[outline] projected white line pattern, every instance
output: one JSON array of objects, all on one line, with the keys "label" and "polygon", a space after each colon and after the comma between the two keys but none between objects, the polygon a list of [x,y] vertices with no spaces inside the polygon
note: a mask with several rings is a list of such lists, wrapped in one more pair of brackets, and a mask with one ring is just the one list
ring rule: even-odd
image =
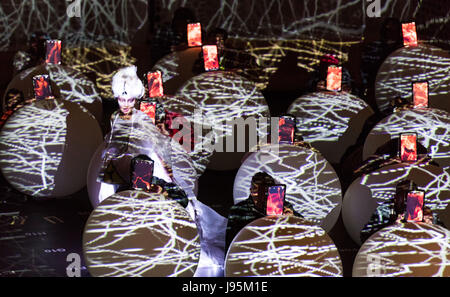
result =
[{"label": "projected white line pattern", "polygon": [[89,218],[84,231],[83,240],[84,253],[89,270],[92,275],[109,277],[114,276],[194,276],[200,255],[200,244],[196,226],[183,207],[173,200],[167,200],[161,195],[135,191],[124,191],[109,197],[100,204],[93,212]]},{"label": "projected white line pattern", "polygon": [[399,49],[390,55],[382,64],[377,75],[375,88],[377,105],[381,111],[386,111],[389,107],[389,102],[397,96],[408,99],[412,103],[412,82],[417,81],[428,81],[429,99],[429,106],[442,109],[450,112],[450,104],[448,98],[448,94],[450,90],[450,55],[447,51],[427,45],[422,44],[416,47],[404,47]]},{"label": "projected white line pattern", "polygon": [[[53,95],[56,97],[79,104],[84,108],[86,108],[92,115],[98,119],[101,117],[102,109],[102,102],[100,97],[97,93],[94,84],[86,78],[83,74],[72,68],[59,65],[48,64],[34,67],[21,72],[15,76],[6,89],[17,89],[23,92],[25,99],[35,98],[33,86],[32,77],[36,75],[45,74],[49,74]],[[3,108],[6,108],[5,95],[3,98]]]},{"label": "projected white line pattern", "polygon": [[[185,83],[184,85],[177,93],[200,108],[205,117],[206,123],[214,128],[216,137],[231,135],[232,129],[225,124],[227,120],[231,120],[241,118],[253,117],[256,119],[269,116],[269,108],[261,92],[257,88],[255,84],[242,77],[231,72],[221,71],[215,72],[207,72],[194,77]],[[262,137],[267,134],[267,124],[257,128],[258,135]]]},{"label": "projected white line pattern", "polygon": [[[55,186],[54,181],[55,175],[63,155],[66,139],[66,119],[69,112],[63,108],[63,103],[53,100],[50,102],[37,102],[21,108],[10,118],[0,132],[0,166],[4,175],[8,177],[8,181],[18,190],[33,196],[44,196],[53,190]],[[50,108],[46,108],[45,105],[50,105]]]},{"label": "projected white line pattern", "polygon": [[296,217],[282,216],[278,217],[265,217],[254,221],[241,230],[235,238],[227,254],[225,272],[227,277],[252,276],[327,276],[338,277],[343,275],[342,263],[335,245],[323,229]]},{"label": "projected white line pattern", "polygon": [[418,135],[418,141],[426,148],[428,148],[428,155],[439,164],[442,166],[450,166],[450,113],[441,110],[429,108],[431,109],[412,109],[399,111],[388,116],[376,125],[369,134],[365,141],[363,153],[363,159],[367,159],[379,147],[389,140],[389,138],[398,138],[400,133],[407,132],[416,132]]},{"label": "projected white line pattern", "polygon": [[361,248],[356,257],[353,272],[353,276],[372,276],[376,277],[383,276],[393,277],[404,276],[443,277],[450,277],[450,260],[447,253],[450,249],[450,231],[442,227],[436,225],[421,223],[406,223],[393,225],[381,230],[369,238]]},{"label": "projected white line pattern", "polygon": [[342,201],[341,185],[338,176],[328,161],[319,154],[306,148],[286,145],[280,145],[278,155],[274,150],[268,151],[261,151],[251,154],[243,163],[239,169],[235,179],[233,194],[235,204],[248,198],[250,193],[250,185],[252,177],[258,172],[265,172],[272,176],[277,183],[286,184],[286,200],[291,203],[296,211],[306,219],[317,224],[322,226],[325,230],[331,229],[337,219],[336,212],[340,209]]},{"label": "projected white line pattern", "polygon": [[63,1],[34,0],[26,1],[10,0],[12,1],[2,1],[0,5],[0,33],[0,51],[6,51],[14,37],[26,42],[34,31],[45,32],[54,38],[62,40],[64,44],[70,45],[85,46],[93,43],[110,39],[122,42],[130,42],[135,32],[144,25],[147,20],[147,1],[143,0],[126,1],[122,0],[98,1],[94,0],[88,1],[80,0],[80,17],[70,18],[66,13],[67,7],[75,2]]},{"label": "projected white line pattern", "polygon": [[335,142],[344,134],[348,127],[349,121],[361,111],[369,106],[364,101],[355,96],[348,93],[330,92],[318,92],[303,96],[295,100],[288,109],[288,113],[292,114],[297,117],[296,126],[297,130],[303,136],[304,140],[309,142],[320,141],[324,141]]},{"label": "projected white line pattern", "polygon": [[[214,143],[214,136],[211,132],[211,128],[204,123],[205,116],[200,106],[196,102],[180,96],[164,96],[163,98],[159,98],[160,103],[164,106],[166,110],[181,114],[184,119],[191,124],[191,129],[195,129],[195,125],[202,128],[202,131],[195,132],[196,142],[193,150],[189,150],[189,155],[194,163],[195,170],[197,171],[197,177],[201,176],[206,169],[207,166],[213,153],[213,148],[207,144]],[[198,115],[194,114],[198,112]]]},{"label": "projected white line pattern", "polygon": [[378,204],[382,204],[384,202],[393,201],[398,183],[405,180],[413,180],[420,188],[424,190],[426,194],[425,199],[425,205],[434,211],[440,211],[444,210],[450,201],[450,174],[442,169],[432,165],[423,164],[419,165],[399,164],[382,168],[366,175],[361,178],[360,184],[370,188],[373,198],[376,199]]}]

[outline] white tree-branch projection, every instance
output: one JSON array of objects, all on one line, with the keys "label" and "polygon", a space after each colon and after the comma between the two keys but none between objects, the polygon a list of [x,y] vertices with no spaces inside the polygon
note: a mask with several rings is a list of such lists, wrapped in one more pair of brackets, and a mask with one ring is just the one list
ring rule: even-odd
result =
[{"label": "white tree-branch projection", "polygon": [[380,147],[393,138],[398,138],[400,133],[409,132],[417,132],[417,141],[421,143],[427,150],[428,155],[441,166],[445,168],[450,166],[450,113],[440,110],[431,108],[427,109],[420,109],[409,109],[396,112],[386,117],[377,124],[370,132],[365,141],[363,151],[363,159],[367,159],[371,155]]},{"label": "white tree-branch projection", "polygon": [[[181,96],[165,96],[157,99],[164,107],[168,111],[177,113],[181,115],[182,119],[176,121],[174,128],[178,128],[178,125],[185,123],[190,125],[189,129],[194,130],[194,135],[191,135],[188,130],[184,133],[181,129],[182,137],[187,136],[191,142],[191,136],[194,137],[194,148],[188,146],[187,148],[183,141],[183,146],[192,160],[198,178],[202,175],[206,169],[212,155],[214,151],[211,145],[215,139],[214,135],[210,126],[205,122],[206,116],[201,107],[196,101],[190,100]],[[172,156],[172,158],[176,158],[176,156]],[[187,129],[187,127],[182,128]]]},{"label": "white tree-branch projection", "polygon": [[[352,46],[360,42],[366,29],[368,2],[356,0],[331,2],[327,1],[307,0],[303,1],[285,0],[266,0],[236,1],[238,0],[210,1],[198,0],[194,1],[178,0],[155,0],[155,5],[158,9],[156,17],[161,23],[170,22],[174,11],[181,6],[186,6],[192,8],[206,32],[217,28],[223,28],[228,32],[230,47],[242,50],[251,55],[255,58],[260,69],[259,77],[252,78],[260,88],[268,87],[269,77],[275,73],[281,62],[288,52],[294,52],[297,56],[297,66],[311,72],[318,64],[320,57],[326,54],[335,54],[344,63],[348,61],[348,54]],[[399,19],[410,19],[415,17],[420,10],[422,1],[398,0],[387,0],[382,3],[380,12],[382,17],[395,17]],[[447,31],[442,28],[437,28],[436,32]]]},{"label": "white tree-branch projection", "polygon": [[83,235],[83,244],[84,254],[90,275],[107,277],[116,276],[126,276],[130,277],[143,276],[193,276],[196,270],[200,255],[200,241],[196,225],[184,208],[176,202],[161,195],[138,191],[124,191],[115,194],[104,200],[91,214],[87,222]]},{"label": "white tree-branch projection", "polygon": [[[214,72],[207,72],[194,77],[186,82],[179,90],[176,94],[186,99],[188,105],[196,106],[204,117],[204,124],[208,127],[212,127],[216,145],[214,147],[217,152],[229,151],[238,152],[235,148],[230,149],[222,147],[226,144],[232,146],[231,144],[239,145],[238,135],[245,127],[237,128],[237,133],[234,133],[233,126],[239,121],[244,121],[248,118],[250,123],[257,124],[249,129],[249,134],[245,135],[247,140],[250,136],[257,136],[257,138],[264,138],[268,133],[269,122],[268,124],[269,109],[264,97],[255,84],[241,76],[229,71],[216,71]],[[235,162],[231,161],[226,165],[216,165],[219,170],[228,166],[238,166],[240,159]],[[247,145],[247,151],[257,143]],[[267,119],[261,122],[260,119]]]},{"label": "white tree-branch projection", "polygon": [[344,224],[350,237],[357,243],[361,243],[360,233],[363,228],[369,221],[371,217],[374,213],[378,215],[381,224],[386,223],[381,219],[386,217],[383,213],[390,215],[390,205],[393,206],[397,186],[401,181],[410,180],[416,184],[418,188],[425,191],[425,206],[429,208],[438,215],[438,218],[441,219],[445,226],[450,227],[450,221],[446,220],[443,214],[450,201],[450,174],[441,168],[427,163],[419,164],[413,164],[401,163],[380,168],[355,180],[345,192],[342,214]]},{"label": "white tree-branch projection", "polygon": [[[34,31],[42,31],[70,46],[87,46],[107,40],[113,40],[117,42],[131,42],[135,33],[147,22],[147,0],[141,0],[126,1],[122,0],[100,1],[89,1],[79,0],[70,2],[66,1],[32,0],[28,1],[13,0],[9,1],[2,1],[0,5],[0,32],[4,32],[0,37],[0,51],[8,50],[13,40],[20,42],[26,42]],[[80,12],[79,17],[75,16],[71,17],[67,13],[67,7],[79,4]]]},{"label": "white tree-branch projection", "polygon": [[112,77],[118,69],[132,65],[136,62],[135,58],[131,56],[131,46],[126,44],[108,41],[99,45],[85,46],[75,45],[68,47],[62,47],[62,63],[67,65],[79,71],[94,81],[100,96],[105,99],[113,99],[111,85]]},{"label": "white tree-branch projection", "polygon": [[273,148],[277,145],[271,145],[256,152],[249,155],[242,164],[236,175],[233,192],[234,200],[235,204],[248,198],[250,193],[250,186],[252,177],[258,172],[265,172],[272,176],[277,183],[286,184],[286,200],[291,203],[296,211],[306,219],[319,225],[327,231],[331,230],[337,220],[341,208],[342,198],[341,187],[339,179],[333,168],[327,160],[318,153],[306,148],[288,145],[281,145],[277,148]]},{"label": "white tree-branch projection", "polygon": [[298,276],[313,277],[322,276],[338,277],[343,275],[342,263],[337,249],[333,242],[323,229],[297,217],[289,216],[273,216],[258,219],[249,224],[240,231],[233,241],[226,257],[225,272],[225,277],[258,276]]},{"label": "white tree-branch projection", "polygon": [[412,102],[413,98],[412,93],[412,83],[418,81],[428,81],[429,103],[429,107],[441,109],[450,112],[450,102],[448,94],[450,90],[450,78],[448,74],[450,71],[450,54],[446,51],[439,48],[424,44],[419,44],[419,46],[413,47],[404,47],[399,49],[394,52],[383,62],[378,71],[375,84],[375,94],[378,107],[381,111],[386,112],[389,108],[389,102],[398,96]]},{"label": "white tree-branch projection", "polygon": [[[86,77],[78,71],[72,68],[64,66],[51,64],[43,64],[43,65],[30,68],[21,72],[15,76],[8,86],[5,94],[11,89],[16,89],[22,92],[25,99],[29,99],[35,97],[32,79],[34,75],[48,74],[50,78],[51,87],[54,96],[72,102],[79,104],[84,107],[99,121],[101,120],[102,112],[102,101],[96,90],[95,85]],[[3,101],[3,106],[5,109],[7,102],[5,102],[6,98],[4,96]]]},{"label": "white tree-branch projection", "polygon": [[86,183],[86,175],[90,157],[100,143],[102,135],[97,122],[85,109],[75,103],[58,99],[49,99],[31,103],[15,111],[7,121],[0,132],[0,165],[3,175],[14,188],[28,195],[36,197],[59,197],[69,195],[81,189]]},{"label": "white tree-branch projection", "polygon": [[295,100],[288,109],[287,113],[296,116],[296,127],[297,131],[303,138],[306,141],[316,148],[332,163],[338,163],[347,148],[354,144],[362,130],[365,121],[373,114],[373,110],[361,99],[355,96],[345,92],[316,92],[301,97]]},{"label": "white tree-branch projection", "polygon": [[403,224],[396,224],[385,228],[372,235],[363,245],[356,256],[353,268],[353,277],[363,277],[367,276],[378,277],[382,276],[389,277],[450,277],[450,261],[448,257],[448,252],[450,248],[450,231],[437,225],[421,223],[405,223]]}]

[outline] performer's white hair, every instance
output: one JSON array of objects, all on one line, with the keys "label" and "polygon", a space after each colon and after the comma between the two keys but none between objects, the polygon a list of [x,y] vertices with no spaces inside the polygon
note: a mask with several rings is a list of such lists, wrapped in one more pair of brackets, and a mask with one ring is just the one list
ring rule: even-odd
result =
[{"label": "performer's white hair", "polygon": [[130,66],[118,70],[118,72],[113,76],[112,81],[112,90],[115,98],[121,97],[125,99],[134,98],[139,99],[144,95],[145,89],[141,81],[136,74],[137,70],[137,66]]}]

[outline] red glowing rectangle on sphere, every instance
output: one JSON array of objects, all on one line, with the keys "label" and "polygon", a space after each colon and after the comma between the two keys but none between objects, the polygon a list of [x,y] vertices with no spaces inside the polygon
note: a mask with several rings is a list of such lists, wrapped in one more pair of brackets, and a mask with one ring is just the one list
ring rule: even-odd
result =
[{"label": "red glowing rectangle on sphere", "polygon": [[423,216],[424,196],[424,192],[422,191],[412,191],[407,194],[406,206],[405,221],[419,222],[423,221]]},{"label": "red glowing rectangle on sphere", "polygon": [[284,116],[279,118],[279,134],[278,139],[279,137],[279,143],[281,144],[285,143],[286,144],[293,144],[294,140],[295,126],[295,118],[293,117],[288,116]]},{"label": "red glowing rectangle on sphere", "polygon": [[413,97],[414,107],[417,108],[424,107],[428,107],[428,83],[426,82],[415,82],[417,83],[413,83]]},{"label": "red glowing rectangle on sphere", "polygon": [[188,46],[191,47],[201,46],[202,44],[201,24],[199,23],[192,23],[187,25],[187,30]]},{"label": "red glowing rectangle on sphere", "polygon": [[286,185],[275,185],[273,186],[268,187],[268,194],[267,199],[266,214],[268,215],[283,215],[284,203]]},{"label": "red glowing rectangle on sphere", "polygon": [[132,174],[131,178],[132,182],[132,188],[137,189],[150,190],[150,188],[152,181],[154,166],[154,160],[133,160],[132,167]]},{"label": "red glowing rectangle on sphere", "polygon": [[46,42],[46,63],[49,64],[57,64],[57,65],[61,64],[61,41],[59,40],[49,40],[47,41]]},{"label": "red glowing rectangle on sphere", "polygon": [[150,98],[158,97],[162,97],[164,95],[162,79],[161,72],[159,71],[155,71],[157,72],[151,72],[147,73],[147,79],[149,95]]},{"label": "red glowing rectangle on sphere", "polygon": [[413,22],[409,23],[406,23],[402,24],[402,28],[403,40],[404,46],[417,46],[418,44],[416,29],[415,23]]},{"label": "red glowing rectangle on sphere", "polygon": [[145,102],[141,102],[140,105],[140,110],[148,115],[152,120],[155,125],[156,119],[156,105],[155,103]]},{"label": "red glowing rectangle on sphere", "polygon": [[203,46],[204,67],[206,71],[218,70],[219,68],[218,54],[217,47],[216,45],[209,45],[207,46]]},{"label": "red glowing rectangle on sphere", "polygon": [[409,133],[407,134],[401,134],[400,137],[400,157],[402,162],[411,162],[417,161],[417,135],[413,133]]},{"label": "red glowing rectangle on sphere", "polygon": [[33,85],[34,89],[35,97],[37,100],[41,100],[49,98],[53,98],[53,96],[50,85],[50,80],[48,75],[38,75],[33,77]]},{"label": "red glowing rectangle on sphere", "polygon": [[328,69],[327,74],[326,89],[330,91],[340,91],[342,86],[342,67],[338,66],[329,66]]}]

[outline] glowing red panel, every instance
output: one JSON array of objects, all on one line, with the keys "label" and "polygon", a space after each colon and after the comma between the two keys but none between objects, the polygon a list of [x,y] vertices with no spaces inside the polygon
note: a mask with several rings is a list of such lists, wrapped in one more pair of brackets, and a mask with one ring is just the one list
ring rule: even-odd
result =
[{"label": "glowing red panel", "polygon": [[61,64],[61,41],[59,40],[48,40],[46,43],[46,63],[49,64]]},{"label": "glowing red panel", "polygon": [[277,185],[269,187],[268,191],[267,202],[267,206],[266,211],[267,215],[282,215],[283,213],[284,204],[285,190],[285,186],[283,185]]},{"label": "glowing red panel", "polygon": [[156,109],[156,105],[155,103],[145,102],[141,102],[140,105],[140,110],[148,115],[152,120],[155,125]]},{"label": "glowing red panel", "polygon": [[33,77],[33,83],[35,95],[36,99],[39,100],[45,99],[53,97],[50,86],[49,76],[47,75],[38,75]]},{"label": "glowing red panel", "polygon": [[342,67],[333,66],[329,66],[331,67],[328,67],[327,78],[326,86],[327,90],[334,91],[339,91],[341,90],[342,78]]},{"label": "glowing red panel", "polygon": [[415,134],[402,134],[400,137],[400,151],[401,161],[416,161],[417,159],[417,135]]},{"label": "glowing red panel", "polygon": [[412,23],[408,23],[402,24],[403,42],[405,47],[406,46],[417,46],[418,43],[417,38],[415,23],[413,21]]},{"label": "glowing red panel", "polygon": [[413,84],[413,95],[414,107],[428,107],[428,83],[426,82],[419,82]]},{"label": "glowing red panel", "polygon": [[153,174],[154,162],[151,160],[136,160],[133,165],[132,174],[132,185],[134,189],[139,189],[150,190]]},{"label": "glowing red panel", "polygon": [[164,95],[163,88],[161,73],[160,71],[155,71],[157,72],[151,72],[147,73],[147,80],[148,84],[149,96],[150,98],[157,97],[161,97]]},{"label": "glowing red panel", "polygon": [[408,193],[407,198],[406,209],[405,220],[408,221],[412,221],[419,222],[423,221],[423,214],[424,196],[424,192],[422,191],[413,191]]},{"label": "glowing red panel", "polygon": [[193,23],[187,25],[187,30],[188,46],[190,47],[201,46],[202,44],[201,24],[199,23]]},{"label": "glowing red panel", "polygon": [[216,45],[209,45],[207,46],[203,46],[203,47],[204,67],[206,71],[217,70],[219,69],[219,65],[217,47]]},{"label": "glowing red panel", "polygon": [[278,137],[279,143],[285,143],[292,144],[294,140],[295,124],[295,119],[291,117],[280,117],[279,122],[279,135]]}]

